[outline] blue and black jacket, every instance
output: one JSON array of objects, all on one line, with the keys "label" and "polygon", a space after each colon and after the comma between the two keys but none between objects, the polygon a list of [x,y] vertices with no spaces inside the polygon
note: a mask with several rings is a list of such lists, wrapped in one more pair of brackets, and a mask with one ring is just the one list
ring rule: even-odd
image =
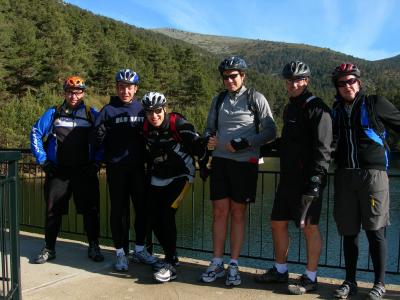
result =
[{"label": "blue and black jacket", "polygon": [[98,113],[94,108],[85,106],[84,102],[81,102],[76,108],[71,110],[64,101],[63,105],[51,107],[37,121],[32,128],[30,136],[32,154],[35,156],[37,163],[42,165],[46,160],[50,161],[60,166],[70,167],[81,166],[85,165],[92,161],[101,159],[101,152],[94,152],[89,142],[90,133]]},{"label": "blue and black jacket", "polygon": [[343,98],[336,96],[336,101],[333,106],[333,128],[335,153],[334,158],[338,168],[365,169],[369,169],[386,170],[388,165],[387,150],[385,138],[386,132],[386,128],[390,128],[397,132],[400,132],[400,112],[393,104],[383,97],[372,95],[366,95],[362,90],[360,90],[351,106],[348,106]]},{"label": "blue and black jacket", "polygon": [[109,104],[105,105],[100,112],[99,116],[96,120],[94,136],[96,148],[104,146],[104,161],[108,164],[139,165],[144,165],[146,158],[146,151],[144,139],[140,133],[144,118],[140,113],[142,109],[142,104],[138,101],[134,100],[129,103],[124,103],[116,96],[111,96]]}]

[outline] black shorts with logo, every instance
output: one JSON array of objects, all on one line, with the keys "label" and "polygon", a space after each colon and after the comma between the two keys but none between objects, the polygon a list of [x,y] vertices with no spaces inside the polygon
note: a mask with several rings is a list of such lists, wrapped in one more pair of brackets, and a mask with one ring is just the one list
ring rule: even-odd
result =
[{"label": "black shorts with logo", "polygon": [[210,186],[210,198],[212,201],[227,198],[231,198],[233,201],[241,203],[251,203],[255,201],[256,192],[258,175],[258,163],[241,162],[230,159],[215,157],[213,157],[211,163]]}]

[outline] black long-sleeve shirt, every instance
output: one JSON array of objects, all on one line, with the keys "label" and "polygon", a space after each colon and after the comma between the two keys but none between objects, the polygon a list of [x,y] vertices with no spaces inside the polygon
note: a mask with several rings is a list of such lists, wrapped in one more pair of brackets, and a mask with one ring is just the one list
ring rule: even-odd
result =
[{"label": "black long-sleeve shirt", "polygon": [[285,106],[283,116],[284,124],[280,141],[281,180],[293,180],[293,177],[300,175],[307,183],[311,176],[318,175],[323,175],[327,173],[331,156],[332,144],[332,120],[329,107],[319,98],[313,96],[310,92],[306,90],[300,96],[290,99],[289,103]]},{"label": "black long-sleeve shirt", "polygon": [[347,107],[349,114],[346,110],[346,104],[343,98],[337,96],[333,107],[334,123],[333,127],[335,148],[335,162],[339,168],[360,168],[386,170],[387,159],[385,146],[380,145],[367,136],[361,122],[361,114],[363,102],[365,102],[368,115],[369,123],[377,133],[386,127],[390,128],[397,132],[400,132],[400,112],[393,104],[383,97],[372,95],[367,95],[361,90],[357,95],[352,105]]}]

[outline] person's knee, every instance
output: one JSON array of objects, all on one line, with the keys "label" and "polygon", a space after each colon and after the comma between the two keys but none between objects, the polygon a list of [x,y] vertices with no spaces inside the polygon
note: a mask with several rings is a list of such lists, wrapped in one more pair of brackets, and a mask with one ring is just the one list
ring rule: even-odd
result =
[{"label": "person's knee", "polygon": [[215,220],[224,220],[228,218],[229,210],[229,208],[223,207],[214,207],[213,212],[214,221]]},{"label": "person's knee", "polygon": [[286,221],[271,221],[271,228],[273,232],[279,232],[288,231],[288,222]]}]

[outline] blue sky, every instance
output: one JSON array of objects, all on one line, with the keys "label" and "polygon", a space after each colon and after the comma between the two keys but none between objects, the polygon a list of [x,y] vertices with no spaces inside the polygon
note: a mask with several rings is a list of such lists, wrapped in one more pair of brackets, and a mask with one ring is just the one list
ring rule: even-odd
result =
[{"label": "blue sky", "polygon": [[266,0],[233,0],[229,1],[215,0],[110,0],[65,0],[67,2],[101,15],[125,22],[132,25],[148,29],[165,27],[206,34],[239,37],[265,40],[307,44],[327,48],[369,60],[375,60],[391,57],[400,54],[400,1],[394,0]]}]

